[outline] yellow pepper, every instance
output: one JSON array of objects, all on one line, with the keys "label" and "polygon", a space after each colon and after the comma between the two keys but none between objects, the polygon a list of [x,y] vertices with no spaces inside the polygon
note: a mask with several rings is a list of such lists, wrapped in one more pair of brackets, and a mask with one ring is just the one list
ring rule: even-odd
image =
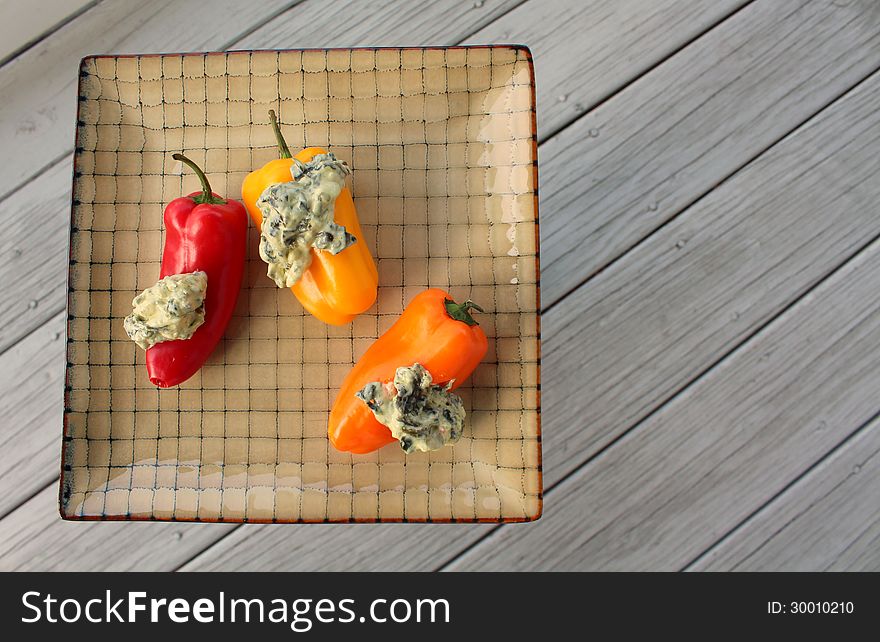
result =
[{"label": "yellow pepper", "polygon": [[[357,242],[334,255],[329,252],[312,249],[312,261],[299,280],[290,288],[306,310],[325,323],[339,325],[350,323],[358,314],[368,309],[377,297],[378,271],[362,233],[351,194],[347,188],[343,188],[334,204],[334,221],[357,238]],[[243,201],[258,230],[262,224],[262,213],[256,204],[264,190],[271,185],[292,181],[291,169],[293,158],[280,130],[274,111],[268,113],[278,142],[280,157],[247,175],[242,186]],[[326,150],[316,147],[309,147],[295,155],[296,159],[304,163]]]}]

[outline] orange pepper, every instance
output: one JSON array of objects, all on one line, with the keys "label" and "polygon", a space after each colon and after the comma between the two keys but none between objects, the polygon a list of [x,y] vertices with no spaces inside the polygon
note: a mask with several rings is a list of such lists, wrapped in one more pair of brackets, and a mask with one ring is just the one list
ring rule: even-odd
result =
[{"label": "orange pepper", "polygon": [[397,368],[419,363],[429,371],[435,384],[444,384],[451,381],[453,389],[462,384],[486,354],[488,346],[486,335],[469,313],[469,309],[483,310],[470,301],[460,304],[455,303],[447,293],[439,289],[429,289],[414,297],[394,325],[375,341],[345,378],[330,414],[328,432],[330,441],[338,450],[356,453],[368,453],[394,441],[389,428],[378,422],[366,404],[354,395],[367,384],[378,381],[385,383],[393,380]]},{"label": "orange pepper", "polygon": [[[377,296],[378,272],[363,235],[350,191],[343,187],[334,205],[334,220],[357,238],[357,242],[335,255],[328,252],[312,249],[312,261],[299,280],[290,288],[307,311],[326,323],[334,325],[345,325],[373,304]],[[290,170],[293,159],[279,128],[274,111],[270,111],[269,115],[278,143],[280,158],[271,161],[246,176],[242,186],[243,201],[257,229],[261,229],[262,213],[256,204],[264,190],[271,185],[293,180]],[[326,153],[323,148],[309,147],[294,155],[300,162],[308,162],[316,155]]]}]

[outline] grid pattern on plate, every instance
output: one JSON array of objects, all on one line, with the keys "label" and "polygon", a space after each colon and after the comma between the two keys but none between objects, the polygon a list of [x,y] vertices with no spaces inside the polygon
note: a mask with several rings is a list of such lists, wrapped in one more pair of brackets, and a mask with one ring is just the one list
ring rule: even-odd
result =
[{"label": "grid pattern on plate", "polygon": [[[534,111],[531,61],[526,50],[510,47],[461,48],[326,50],[87,58],[82,65],[72,220],[62,511],[66,517],[245,521],[526,520],[541,512]],[[290,292],[273,286],[257,253],[258,233],[251,225],[245,282],[224,339],[199,373],[177,389],[158,390],[146,378],[143,352],[127,339],[121,324],[135,294],[157,280],[163,239],[162,206],[177,196],[199,190],[196,178],[170,158],[180,150],[205,168],[215,191],[237,199],[244,175],[277,155],[266,111],[276,109],[291,150],[308,145],[328,147],[352,166],[351,188],[368,245],[377,259],[381,281],[377,303],[347,327],[329,327],[304,312]],[[428,286],[445,288],[458,300],[472,298],[488,310],[478,318],[490,339],[489,354],[461,391],[469,414],[465,437],[451,448],[405,456],[395,444],[365,456],[336,452],[326,440],[326,421],[336,390],[352,364],[395,319],[412,296]]]}]

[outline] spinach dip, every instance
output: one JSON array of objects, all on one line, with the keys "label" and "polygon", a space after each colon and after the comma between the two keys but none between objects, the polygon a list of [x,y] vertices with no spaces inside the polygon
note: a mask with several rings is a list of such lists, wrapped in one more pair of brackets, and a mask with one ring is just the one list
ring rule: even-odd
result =
[{"label": "spinach dip", "polygon": [[461,398],[450,391],[451,381],[445,385],[432,385],[432,375],[419,362],[410,367],[397,368],[393,383],[371,382],[355,395],[367,404],[378,421],[389,428],[393,436],[398,439],[404,452],[421,451],[425,452],[438,449],[449,443],[456,443],[461,437],[465,413]]},{"label": "spinach dip", "polygon": [[171,340],[191,338],[199,326],[203,325],[205,318],[204,302],[207,286],[207,273],[200,271],[190,273],[178,274],[167,276],[135,297],[132,302],[134,311],[124,319],[124,328],[129,337],[144,350],[158,343]]},{"label": "spinach dip", "polygon": [[265,189],[256,203],[262,214],[260,256],[268,265],[268,275],[279,288],[290,287],[299,280],[312,261],[311,249],[325,250],[335,255],[354,243],[357,239],[334,221],[334,203],[344,186],[345,177],[351,172],[348,166],[331,153],[315,155],[309,162],[304,163],[294,158],[291,167],[292,181],[270,185]]}]

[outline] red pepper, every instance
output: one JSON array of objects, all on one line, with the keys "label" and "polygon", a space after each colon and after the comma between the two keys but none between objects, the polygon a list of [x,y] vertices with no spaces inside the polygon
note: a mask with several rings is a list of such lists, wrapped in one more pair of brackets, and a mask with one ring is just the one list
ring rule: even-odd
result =
[{"label": "red pepper", "polygon": [[197,372],[211,354],[226,328],[237,302],[245,264],[248,216],[244,206],[236,200],[226,200],[212,192],[206,176],[197,165],[181,154],[174,154],[173,158],[187,164],[199,177],[204,190],[172,200],[164,210],[166,236],[162,259],[160,278],[175,274],[203,271],[207,274],[207,288],[205,298],[205,321],[195,332],[191,338],[167,341],[153,345],[146,352],[146,363],[150,381],[160,387],[170,387],[180,384]]}]

